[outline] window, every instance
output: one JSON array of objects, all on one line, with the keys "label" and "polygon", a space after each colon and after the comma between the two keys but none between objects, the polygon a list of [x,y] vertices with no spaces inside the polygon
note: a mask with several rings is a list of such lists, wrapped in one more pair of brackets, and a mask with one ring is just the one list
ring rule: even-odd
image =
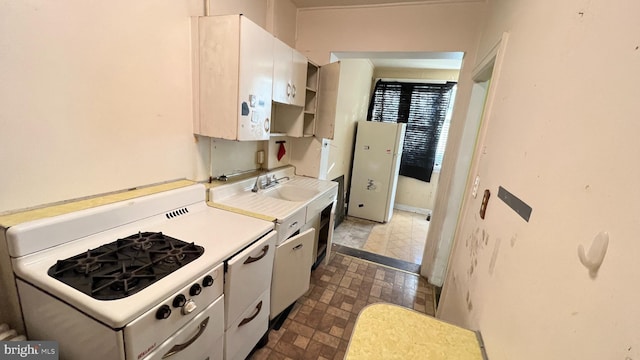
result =
[{"label": "window", "polygon": [[[395,122],[407,124],[400,169],[400,175],[406,176],[429,182],[435,166],[441,164],[448,128],[448,122],[445,128],[445,121],[450,113],[450,103],[456,84],[452,82],[444,84],[415,83],[383,81],[379,80],[376,84],[369,109],[367,121]],[[440,153],[438,150],[440,141],[442,143]],[[439,162],[435,161],[439,155]]]}]

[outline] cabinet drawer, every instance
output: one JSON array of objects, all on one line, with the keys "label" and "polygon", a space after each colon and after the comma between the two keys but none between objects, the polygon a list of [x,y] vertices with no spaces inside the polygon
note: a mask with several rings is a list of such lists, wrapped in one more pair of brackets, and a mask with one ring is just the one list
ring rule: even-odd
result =
[{"label": "cabinet drawer", "polygon": [[[271,232],[244,250],[230,258],[227,262],[227,272],[225,276],[224,292],[225,294],[225,320],[226,328],[229,328],[247,307],[266,290],[269,291],[270,287],[275,250],[276,232]],[[264,311],[268,313],[268,307]]]},{"label": "cabinet drawer", "polygon": [[313,249],[315,234],[315,229],[311,228],[279,245],[276,250],[273,273],[271,296],[271,318],[276,316],[293,303],[309,289],[311,269],[313,262]]},{"label": "cabinet drawer", "polygon": [[307,209],[303,208],[294,213],[294,214],[288,217],[281,223],[276,223],[276,229],[278,233],[278,239],[277,244],[281,244],[286,240],[294,233],[298,230],[305,224],[306,210]]},{"label": "cabinet drawer", "polygon": [[268,320],[270,304],[269,301],[269,289],[252,301],[249,305],[231,325],[225,333],[225,360],[244,360],[268,329]]}]

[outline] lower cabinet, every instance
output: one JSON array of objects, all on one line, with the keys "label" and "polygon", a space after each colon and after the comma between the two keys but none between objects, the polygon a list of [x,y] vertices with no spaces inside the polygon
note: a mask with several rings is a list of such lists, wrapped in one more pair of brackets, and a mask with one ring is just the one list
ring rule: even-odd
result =
[{"label": "lower cabinet", "polygon": [[315,230],[312,228],[288,239],[277,247],[275,257],[272,280],[271,309],[271,317],[272,319],[292,304],[299,298],[309,289],[310,281],[311,268],[313,261],[313,250]]}]

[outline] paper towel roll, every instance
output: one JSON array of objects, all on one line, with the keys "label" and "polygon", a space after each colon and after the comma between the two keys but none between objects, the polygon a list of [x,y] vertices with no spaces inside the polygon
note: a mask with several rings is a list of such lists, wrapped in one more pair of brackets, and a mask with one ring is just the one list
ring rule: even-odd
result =
[{"label": "paper towel roll", "polygon": [[261,165],[264,164],[265,156],[265,152],[262,150],[261,150],[257,152],[257,158],[256,162]]}]

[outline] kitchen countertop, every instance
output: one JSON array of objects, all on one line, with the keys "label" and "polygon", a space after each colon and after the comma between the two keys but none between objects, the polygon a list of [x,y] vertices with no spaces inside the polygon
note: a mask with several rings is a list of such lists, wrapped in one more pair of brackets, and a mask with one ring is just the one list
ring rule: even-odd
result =
[{"label": "kitchen countertop", "polygon": [[261,214],[251,211],[228,205],[223,204],[215,203],[211,201],[207,201],[207,204],[212,207],[244,215],[250,216],[256,218],[273,222],[277,220],[275,217]]},{"label": "kitchen countertop", "polygon": [[185,180],[178,180],[160,184],[148,186],[101,195],[94,196],[86,198],[67,201],[37,208],[20,211],[4,215],[0,215],[0,227],[7,228],[24,222],[46,218],[113,203],[138,197],[179,188],[189,186],[195,184],[195,181]]},{"label": "kitchen countertop", "polygon": [[358,316],[348,347],[345,359],[350,360],[426,359],[435,360],[486,360],[475,332],[452,325],[427,315],[395,305],[381,303],[366,306]]}]

